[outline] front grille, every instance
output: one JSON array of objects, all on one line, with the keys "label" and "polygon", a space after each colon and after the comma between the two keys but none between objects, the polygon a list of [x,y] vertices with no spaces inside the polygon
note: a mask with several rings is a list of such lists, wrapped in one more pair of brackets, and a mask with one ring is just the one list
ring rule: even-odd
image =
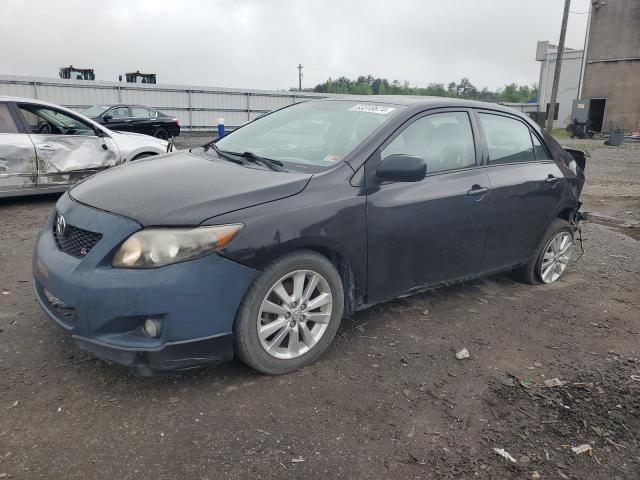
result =
[{"label": "front grille", "polygon": [[103,236],[101,234],[85,230],[73,226],[67,225],[63,236],[59,234],[54,223],[53,233],[56,244],[60,250],[77,258],[84,258]]}]

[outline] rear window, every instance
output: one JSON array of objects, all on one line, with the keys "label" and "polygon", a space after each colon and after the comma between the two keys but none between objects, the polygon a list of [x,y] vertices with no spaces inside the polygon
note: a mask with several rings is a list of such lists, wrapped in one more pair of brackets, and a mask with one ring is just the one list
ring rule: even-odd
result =
[{"label": "rear window", "polygon": [[523,123],[515,119],[499,115],[484,113],[480,113],[480,120],[486,139],[489,152],[489,164],[495,164],[514,163],[532,161],[536,159],[530,131],[528,127]]},{"label": "rear window", "polygon": [[142,107],[131,107],[132,115],[132,117],[137,118],[152,118],[157,116],[156,112],[152,110]]}]

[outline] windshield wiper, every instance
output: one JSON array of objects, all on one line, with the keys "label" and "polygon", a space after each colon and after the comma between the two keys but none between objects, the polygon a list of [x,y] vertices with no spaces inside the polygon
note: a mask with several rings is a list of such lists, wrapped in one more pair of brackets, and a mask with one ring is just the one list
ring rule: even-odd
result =
[{"label": "windshield wiper", "polygon": [[209,148],[213,148],[220,157],[237,164],[242,165],[247,165],[248,163],[247,161],[236,158],[229,153],[220,150],[214,142],[210,142],[204,146],[204,152],[206,152]]},{"label": "windshield wiper", "polygon": [[275,171],[284,172],[289,171],[283,167],[283,163],[277,160],[259,156],[252,152],[246,151],[241,154],[233,152],[223,152],[229,154],[239,156],[253,163],[258,163],[262,164]]},{"label": "windshield wiper", "polygon": [[227,151],[219,149],[215,142],[210,142],[204,146],[205,153],[209,148],[213,148],[219,156],[235,163],[243,165],[246,165],[250,163],[263,165],[272,170],[282,172],[288,172],[288,170],[283,167],[283,163],[277,160],[259,156],[252,152],[246,151],[242,153]]}]

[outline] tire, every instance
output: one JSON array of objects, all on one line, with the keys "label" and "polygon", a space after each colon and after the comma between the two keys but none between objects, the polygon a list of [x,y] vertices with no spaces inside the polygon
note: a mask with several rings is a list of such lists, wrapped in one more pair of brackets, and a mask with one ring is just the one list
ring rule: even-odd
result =
[{"label": "tire", "polygon": [[[238,310],[234,326],[235,353],[246,364],[261,373],[275,375],[288,373],[312,364],[324,353],[333,340],[341,322],[344,308],[344,296],[343,285],[339,274],[331,262],[323,256],[313,251],[303,250],[285,255],[268,265],[248,290]],[[281,299],[282,290],[278,289],[278,295],[274,291],[278,285],[284,287],[289,303]],[[296,295],[294,284],[305,287],[297,289],[304,295]],[[264,335],[259,336],[258,328],[263,328]],[[330,297],[330,305],[324,302]],[[275,309],[273,313],[265,310]],[[303,301],[309,301],[308,307]],[[322,303],[320,307],[311,307]],[[317,282],[312,281],[315,275]],[[307,292],[310,286],[312,291]]]},{"label": "tire", "polygon": [[[568,221],[561,218],[556,218],[551,223],[533,258],[525,265],[513,271],[513,277],[524,283],[531,284],[553,283],[563,276],[566,271],[571,255],[574,239],[574,230]],[[566,253],[557,258],[566,258],[566,262],[558,260],[558,265],[562,263],[564,265],[558,275],[554,274],[543,279],[543,272],[542,265],[548,249],[552,248],[551,242],[563,233],[567,233],[571,242]]]},{"label": "tire", "polygon": [[169,136],[169,133],[167,129],[163,127],[157,127],[153,132],[153,136],[160,139],[164,140],[168,140]]}]

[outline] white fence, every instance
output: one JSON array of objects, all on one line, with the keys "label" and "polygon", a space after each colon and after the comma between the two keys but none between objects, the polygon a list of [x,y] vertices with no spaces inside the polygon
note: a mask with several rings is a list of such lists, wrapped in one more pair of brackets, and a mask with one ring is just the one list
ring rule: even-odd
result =
[{"label": "white fence", "polygon": [[34,98],[57,104],[80,111],[97,104],[112,104],[117,103],[147,105],[178,118],[182,129],[189,130],[207,130],[216,127],[218,118],[224,118],[227,127],[232,128],[239,126],[255,118],[263,113],[295,103],[315,98],[322,98],[329,95],[300,92],[251,90],[224,88],[144,84],[98,81],[70,80],[0,75],[0,95],[5,95]]}]

